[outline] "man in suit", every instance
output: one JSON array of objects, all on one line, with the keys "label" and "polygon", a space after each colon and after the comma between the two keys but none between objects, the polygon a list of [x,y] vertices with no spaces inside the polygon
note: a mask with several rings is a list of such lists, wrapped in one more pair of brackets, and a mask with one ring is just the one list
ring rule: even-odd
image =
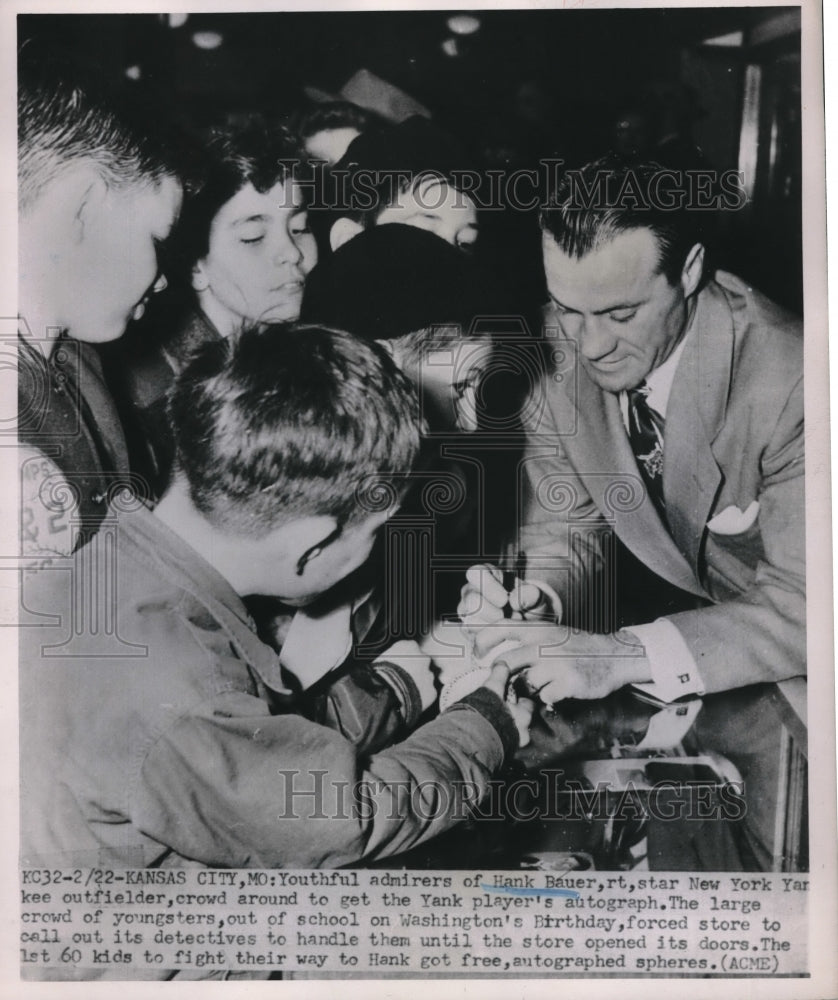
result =
[{"label": "man in suit", "polygon": [[[473,567],[463,592],[460,614],[476,631],[476,652],[484,654],[509,639],[494,657],[519,670],[544,701],[600,697],[628,683],[647,684],[663,700],[805,674],[805,585],[802,342],[800,323],[735,277],[724,272],[708,275],[702,230],[708,213],[698,213],[686,174],[609,160],[569,173],[542,214],[544,263],[551,304],[556,365],[531,394],[528,451],[523,465],[520,543],[528,578],[509,586],[498,569]],[[673,613],[649,600],[640,624],[597,635],[595,611],[613,585],[612,543],[615,536],[640,563],[681,593],[683,609]],[[515,620],[543,617],[546,611],[559,625]]]}]

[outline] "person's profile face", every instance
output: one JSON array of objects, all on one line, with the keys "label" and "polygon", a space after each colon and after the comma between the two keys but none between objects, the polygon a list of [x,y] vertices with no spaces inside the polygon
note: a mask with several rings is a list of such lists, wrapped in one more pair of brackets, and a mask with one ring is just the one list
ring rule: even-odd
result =
[{"label": "person's profile face", "polygon": [[475,203],[470,197],[436,176],[428,175],[401,193],[396,203],[386,208],[378,215],[375,224],[399,223],[431,232],[457,248],[467,251],[474,247],[478,234],[477,210]]},{"label": "person's profile face", "polygon": [[211,225],[208,254],[197,263],[193,273],[193,282],[203,308],[224,335],[247,325],[297,320],[300,311],[305,277],[315,264],[317,255],[315,241],[307,226],[306,213],[298,186],[291,181],[279,182],[266,192],[259,192],[250,183],[241,189],[218,211]]},{"label": "person's profile face", "polygon": [[578,259],[563,252],[549,233],[542,234],[546,280],[553,314],[562,334],[577,345],[581,363],[589,376],[600,388],[615,393],[636,387],[671,354],[685,330],[687,321],[687,297],[693,291],[686,274],[673,286],[659,268],[657,239],[649,229],[635,229],[618,234],[614,239]]},{"label": "person's profile face", "polygon": [[141,318],[149,294],[166,286],[158,271],[157,245],[167,238],[180,208],[182,194],[179,182],[173,177],[165,177],[158,183],[138,183],[123,187],[103,186],[103,196],[95,200],[85,214],[83,227],[69,267],[66,272],[59,313],[62,326],[76,339],[94,342],[108,342],[121,336],[131,318]]}]

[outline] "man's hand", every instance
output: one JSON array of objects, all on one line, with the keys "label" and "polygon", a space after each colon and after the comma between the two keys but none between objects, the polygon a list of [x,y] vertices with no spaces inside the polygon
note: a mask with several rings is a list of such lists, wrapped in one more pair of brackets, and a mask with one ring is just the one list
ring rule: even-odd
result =
[{"label": "man's hand", "polygon": [[466,573],[466,583],[462,589],[457,613],[466,627],[475,628],[503,620],[505,616],[505,608],[509,607],[511,620],[521,620],[526,617],[544,617],[552,613],[548,599],[541,589],[535,585],[513,577],[508,590],[504,585],[504,573],[497,567],[484,564],[472,566]]},{"label": "man's hand", "polygon": [[632,634],[622,631],[612,635],[574,634],[565,626],[543,626],[511,622],[507,625],[487,626],[476,635],[476,644],[479,655],[487,655],[505,639],[513,639],[521,644],[516,648],[505,647],[498,654],[497,666],[504,663],[514,673],[520,671],[529,689],[548,705],[569,698],[590,700],[603,698],[627,684],[644,682],[652,679],[650,666],[643,647]]},{"label": "man's hand", "polygon": [[534,702],[528,698],[515,698],[514,693],[510,696],[509,688],[510,670],[501,664],[495,664],[491,669],[490,675],[483,686],[497,694],[501,698],[512,717],[518,730],[520,747],[526,746],[530,741],[529,729],[534,709]]}]

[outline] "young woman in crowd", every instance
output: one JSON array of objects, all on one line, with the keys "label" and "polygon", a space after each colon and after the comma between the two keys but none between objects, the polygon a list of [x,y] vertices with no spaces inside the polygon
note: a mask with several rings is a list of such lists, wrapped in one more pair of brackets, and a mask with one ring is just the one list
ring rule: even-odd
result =
[{"label": "young woman in crowd", "polygon": [[134,469],[147,477],[154,496],[166,486],[172,460],[171,434],[166,413],[166,394],[174,379],[200,345],[213,340],[236,337],[244,328],[296,320],[300,314],[305,277],[318,260],[315,242],[307,226],[302,177],[306,169],[304,152],[289,132],[250,125],[241,130],[216,133],[206,152],[198,179],[187,194],[179,223],[171,242],[167,271],[170,287],[160,303],[162,308],[147,317],[145,328],[157,327],[152,338],[133,336],[113,376],[122,383],[125,420]]}]

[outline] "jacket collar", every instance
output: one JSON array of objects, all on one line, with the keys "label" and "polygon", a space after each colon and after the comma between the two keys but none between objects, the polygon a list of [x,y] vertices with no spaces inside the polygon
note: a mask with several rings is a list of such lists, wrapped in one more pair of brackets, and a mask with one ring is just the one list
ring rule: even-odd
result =
[{"label": "jacket collar", "polygon": [[197,307],[190,313],[182,328],[172,337],[168,340],[163,349],[173,369],[177,372],[182,370],[196,351],[206,343],[222,340],[222,336],[203,311]]},{"label": "jacket collar", "polygon": [[627,547],[645,564],[656,573],[682,589],[700,596],[706,596],[702,588],[698,585],[689,565],[662,523],[652,502],[648,497],[625,431],[617,395],[603,391],[591,381],[580,366],[578,386],[577,405],[579,413],[578,428],[570,446],[577,454],[576,468],[582,481],[597,507],[613,525],[614,531]]},{"label": "jacket collar", "polygon": [[665,431],[664,458],[664,486],[669,524],[674,539],[698,580],[698,563],[705,527],[722,483],[722,474],[710,447],[723,426],[730,388],[734,343],[734,329],[732,315],[723,291],[714,281],[698,295],[693,334],[689,339],[674,378],[672,397],[677,403],[668,412]]}]

